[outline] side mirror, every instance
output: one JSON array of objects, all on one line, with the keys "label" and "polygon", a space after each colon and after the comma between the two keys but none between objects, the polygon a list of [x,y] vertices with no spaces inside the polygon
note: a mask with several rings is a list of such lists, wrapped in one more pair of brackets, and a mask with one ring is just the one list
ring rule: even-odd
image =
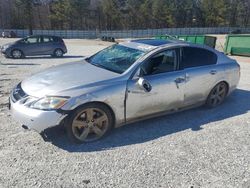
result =
[{"label": "side mirror", "polygon": [[139,87],[145,91],[146,92],[150,92],[152,89],[152,87],[148,81],[141,77],[140,77],[137,83],[138,83]]},{"label": "side mirror", "polygon": [[141,73],[141,68],[138,68],[134,76],[134,79],[136,79],[140,78],[142,74]]},{"label": "side mirror", "polygon": [[28,43],[24,40],[20,40],[19,43],[21,44],[25,44]]}]

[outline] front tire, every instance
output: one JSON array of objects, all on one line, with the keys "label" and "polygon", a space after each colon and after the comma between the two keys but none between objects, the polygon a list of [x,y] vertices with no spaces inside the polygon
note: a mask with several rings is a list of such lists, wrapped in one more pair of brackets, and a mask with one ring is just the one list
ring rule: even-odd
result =
[{"label": "front tire", "polygon": [[80,144],[86,142],[90,142],[98,140],[107,134],[113,126],[114,120],[111,112],[109,108],[105,105],[97,103],[90,103],[82,106],[73,112],[66,121],[66,128],[67,134],[69,138],[72,142]]},{"label": "front tire", "polygon": [[206,102],[206,106],[210,108],[214,108],[221,104],[225,99],[227,95],[228,91],[228,87],[226,83],[225,82],[221,82],[215,86],[210,93],[208,97]]},{"label": "front tire", "polygon": [[11,54],[12,58],[16,59],[20,59],[24,57],[23,54],[23,52],[21,50],[15,49],[13,50],[12,50]]}]

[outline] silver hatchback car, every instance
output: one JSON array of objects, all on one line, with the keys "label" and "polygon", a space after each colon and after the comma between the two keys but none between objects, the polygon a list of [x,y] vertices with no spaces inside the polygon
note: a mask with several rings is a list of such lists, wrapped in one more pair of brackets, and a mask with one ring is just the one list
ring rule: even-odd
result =
[{"label": "silver hatchback car", "polygon": [[70,63],[54,67],[39,73],[23,81],[16,86],[11,93],[10,100],[10,107],[14,117],[22,123],[25,128],[36,130],[41,133],[46,129],[58,125],[64,125],[71,140],[75,142],[80,143],[97,140],[106,134],[114,127],[118,127],[128,123],[174,112],[195,107],[206,104],[209,107],[215,107],[223,102],[226,96],[230,94],[236,88],[240,78],[240,67],[236,61],[231,59],[222,53],[205,46],[196,45],[179,41],[172,41],[149,39],[143,40],[135,40],[113,45],[80,62]]}]

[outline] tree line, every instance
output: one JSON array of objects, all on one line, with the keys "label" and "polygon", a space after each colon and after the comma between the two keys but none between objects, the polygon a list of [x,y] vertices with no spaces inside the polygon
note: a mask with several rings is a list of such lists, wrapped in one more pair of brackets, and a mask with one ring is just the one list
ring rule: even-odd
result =
[{"label": "tree line", "polygon": [[[115,30],[138,29],[158,28],[185,27],[210,27],[229,26],[246,27],[250,25],[250,0],[162,0],[1,0],[1,11],[5,11],[9,10],[9,13],[1,14],[0,23],[0,27],[6,27],[18,29],[61,29],[84,30],[96,29],[103,30]],[[9,1],[7,3],[3,1]]]}]

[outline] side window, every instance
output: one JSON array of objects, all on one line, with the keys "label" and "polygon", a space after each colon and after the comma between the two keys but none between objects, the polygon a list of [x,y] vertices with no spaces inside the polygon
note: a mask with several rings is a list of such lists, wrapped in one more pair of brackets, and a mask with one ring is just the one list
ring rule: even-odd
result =
[{"label": "side window", "polygon": [[184,47],[182,51],[182,60],[180,66],[182,69],[196,67],[204,66],[208,65],[212,65],[217,63],[217,55],[214,53],[208,50],[200,48],[190,47]]},{"label": "side window", "polygon": [[51,42],[52,41],[51,37],[44,36],[43,38],[43,42],[46,43]]},{"label": "side window", "polygon": [[145,75],[152,75],[169,72],[175,71],[177,67],[177,54],[175,49],[170,49],[172,50],[167,50],[159,53],[155,55],[149,59],[143,64],[141,68],[142,70],[142,74]]},{"label": "side window", "polygon": [[25,39],[25,43],[30,44],[38,43],[38,39],[40,38],[34,37],[30,37]]}]

